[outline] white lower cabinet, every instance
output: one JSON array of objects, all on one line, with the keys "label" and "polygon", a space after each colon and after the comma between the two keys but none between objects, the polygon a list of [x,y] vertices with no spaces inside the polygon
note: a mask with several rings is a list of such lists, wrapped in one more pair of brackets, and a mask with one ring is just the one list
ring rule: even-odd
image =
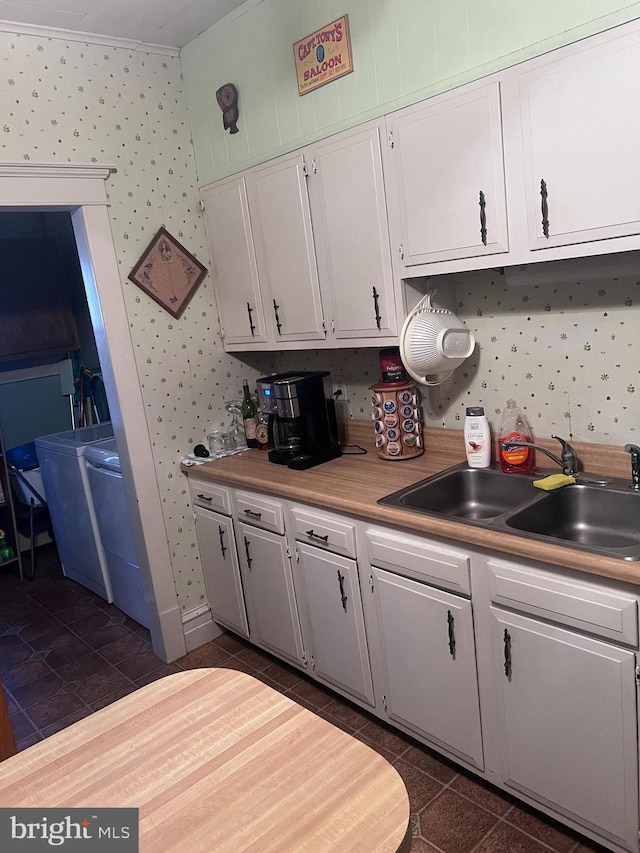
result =
[{"label": "white lower cabinet", "polygon": [[506,788],[519,793],[617,849],[639,851],[637,692],[638,599],[632,588],[602,579],[490,557],[478,560],[478,597],[484,599],[483,585],[486,581],[486,600],[480,608],[488,628],[490,667],[484,674],[493,679],[499,771]]},{"label": "white lower cabinet", "polygon": [[635,672],[636,658],[634,652],[520,615],[491,608],[496,684],[505,784],[556,810],[626,849],[638,851],[638,763]]},{"label": "white lower cabinet", "polygon": [[277,655],[300,665],[305,663],[303,645],[288,545],[284,536],[238,521],[236,525],[240,563],[247,597],[252,641]]},{"label": "white lower cabinet", "polygon": [[206,589],[213,620],[245,637],[249,636],[248,624],[231,514],[231,493],[227,487],[191,478],[189,482],[191,500],[193,504],[199,550]]},{"label": "white lower cabinet", "polygon": [[297,567],[305,600],[309,635],[308,650],[311,665],[318,679],[374,706],[373,688],[356,561],[300,542],[297,546]]},{"label": "white lower cabinet", "polygon": [[224,515],[196,506],[194,510],[196,519],[196,528],[206,589],[214,620],[245,637],[249,637],[249,632],[232,520]]},{"label": "white lower cabinet", "polygon": [[382,649],[387,713],[389,717],[430,740],[459,755],[479,768],[483,768],[483,757],[471,603],[467,600],[416,581],[373,567],[373,573],[379,636]]}]

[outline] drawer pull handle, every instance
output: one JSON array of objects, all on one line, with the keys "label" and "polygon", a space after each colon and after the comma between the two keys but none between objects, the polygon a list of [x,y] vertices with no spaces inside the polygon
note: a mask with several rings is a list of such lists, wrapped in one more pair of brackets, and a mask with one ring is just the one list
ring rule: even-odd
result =
[{"label": "drawer pull handle", "polygon": [[454,624],[455,620],[450,610],[447,611],[448,634],[449,652],[450,650],[451,657],[455,659],[456,644],[455,637]]},{"label": "drawer pull handle", "polygon": [[224,544],[224,529],[219,525],[219,535],[221,554],[224,560],[227,548]]},{"label": "drawer pull handle", "polygon": [[347,602],[348,598],[345,594],[344,589],[344,582],[345,578],[338,569],[337,574],[339,583],[340,595],[343,609],[347,613]]},{"label": "drawer pull handle", "polygon": [[505,627],[503,636],[504,642],[504,669],[505,675],[509,680],[511,677],[512,666],[511,655],[511,638],[507,629]]},{"label": "drawer pull handle", "polygon": [[207,502],[210,502],[214,499],[210,496],[207,496],[202,494],[198,494],[197,497],[200,500]]},{"label": "drawer pull handle", "polygon": [[480,227],[481,241],[485,247],[487,244],[486,209],[486,198],[484,192],[480,189],[479,195],[480,217],[480,221],[481,229]]},{"label": "drawer pull handle", "polygon": [[244,539],[244,543],[247,563],[248,568],[251,572],[252,559],[249,550],[250,542],[245,535]]},{"label": "drawer pull handle", "polygon": [[261,519],[262,512],[256,512],[249,509],[245,509],[244,514],[248,516],[257,520]]},{"label": "drawer pull handle", "polygon": [[312,539],[323,542],[324,544],[328,544],[328,534],[324,536],[315,533],[313,529],[306,531],[306,535]]},{"label": "drawer pull handle", "polygon": [[548,206],[548,193],[546,181],[543,178],[540,183],[541,206],[542,220],[542,230],[545,238],[549,238],[549,229]]}]

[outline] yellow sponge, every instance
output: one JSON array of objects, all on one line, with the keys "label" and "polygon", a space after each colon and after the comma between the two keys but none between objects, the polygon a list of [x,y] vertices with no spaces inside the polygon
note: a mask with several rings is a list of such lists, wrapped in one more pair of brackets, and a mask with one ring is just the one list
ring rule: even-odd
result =
[{"label": "yellow sponge", "polygon": [[538,480],[533,481],[533,486],[546,491],[551,491],[570,484],[575,484],[576,481],[574,476],[566,475],[561,473],[557,473]]}]

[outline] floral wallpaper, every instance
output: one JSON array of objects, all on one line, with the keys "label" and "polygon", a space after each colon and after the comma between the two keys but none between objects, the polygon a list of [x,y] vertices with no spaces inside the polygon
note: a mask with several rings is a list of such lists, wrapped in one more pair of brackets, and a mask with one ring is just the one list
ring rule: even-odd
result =
[{"label": "floral wallpaper", "polygon": [[[456,313],[475,334],[476,350],[445,384],[432,388],[423,387],[423,406],[426,426],[462,429],[466,406],[484,405],[494,436],[498,430],[502,411],[508,398],[514,397],[526,415],[535,436],[548,437],[553,433],[580,441],[618,445],[638,441],[640,429],[640,344],[637,332],[640,327],[640,274],[585,281],[563,274],[556,284],[534,284],[513,286],[505,276],[493,270],[432,278],[428,284],[437,291],[433,304],[456,305]],[[364,350],[269,354],[252,358],[252,363],[264,370],[325,369],[346,377],[352,418],[369,419],[371,411],[369,385],[381,381],[377,350]]]},{"label": "floral wallpaper", "polygon": [[107,180],[111,223],[150,434],[179,601],[182,612],[207,601],[185,478],[179,470],[179,461],[213,426],[228,420],[223,401],[240,397],[242,378],[255,376],[241,361],[222,352],[211,276],[205,278],[181,318],[177,321],[126,278],[159,226],[164,226],[209,269],[210,265],[200,213],[195,169],[179,58],[172,56],[18,33],[0,33],[0,157],[6,161],[114,163],[118,171]]}]

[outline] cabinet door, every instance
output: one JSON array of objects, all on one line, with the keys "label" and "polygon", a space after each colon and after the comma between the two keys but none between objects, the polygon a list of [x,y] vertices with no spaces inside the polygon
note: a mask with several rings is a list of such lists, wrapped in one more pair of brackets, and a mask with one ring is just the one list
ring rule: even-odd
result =
[{"label": "cabinet door", "polygon": [[373,571],[378,624],[382,647],[387,709],[389,717],[482,768],[483,761],[472,610],[470,601],[374,567]]},{"label": "cabinet door", "polygon": [[213,617],[218,622],[245,637],[249,634],[244,597],[231,518],[195,506],[194,510],[196,519],[196,528],[206,588]]},{"label": "cabinet door", "polygon": [[[640,233],[640,171],[637,166],[640,143],[640,125],[633,105],[637,100],[637,82],[640,77],[640,33],[612,38],[603,44],[581,49],[579,44],[570,55],[558,60],[538,61],[534,69],[520,76],[520,91],[529,237],[529,245],[533,249],[572,244]],[[546,188],[546,212],[542,208],[542,181]]]},{"label": "cabinet door", "polygon": [[225,344],[244,344],[263,343],[267,341],[261,295],[245,181],[244,176],[236,176],[201,189],[201,198],[204,204],[204,216],[211,257],[212,273]]},{"label": "cabinet door", "polygon": [[311,650],[316,677],[373,705],[373,689],[356,561],[301,543],[297,547],[299,558],[298,566],[302,579],[305,593],[311,636]]},{"label": "cabinet door", "polygon": [[504,252],[508,251],[501,115],[498,83],[465,91],[462,95],[445,95],[389,116],[387,120],[393,143],[391,159],[398,201],[403,262],[405,266]]},{"label": "cabinet door", "polygon": [[636,709],[635,656],[632,652],[521,616],[492,608],[494,660],[503,747],[503,773],[506,784],[552,807],[628,849],[638,850],[638,762]]},{"label": "cabinet door", "polygon": [[294,153],[249,172],[248,181],[250,204],[260,278],[269,299],[267,313],[275,342],[324,339],[325,334],[309,202],[306,182],[307,167],[302,153]]},{"label": "cabinet door", "polygon": [[314,167],[311,183],[314,224],[321,235],[317,243],[323,293],[328,293],[331,307],[331,326],[335,339],[374,338],[397,334],[397,328],[380,137],[384,124],[378,123],[344,133],[314,147]]},{"label": "cabinet door", "polygon": [[237,541],[244,585],[249,597],[249,615],[251,626],[251,640],[280,656],[300,664],[304,663],[304,653],[296,598],[289,554],[285,537],[253,527],[242,522],[237,522]]},{"label": "cabinet door", "polygon": [[2,301],[0,313],[0,361],[38,356],[53,356],[65,354],[78,348],[77,334],[65,277],[71,273],[64,269],[54,240],[43,238],[4,238],[2,242]]}]

